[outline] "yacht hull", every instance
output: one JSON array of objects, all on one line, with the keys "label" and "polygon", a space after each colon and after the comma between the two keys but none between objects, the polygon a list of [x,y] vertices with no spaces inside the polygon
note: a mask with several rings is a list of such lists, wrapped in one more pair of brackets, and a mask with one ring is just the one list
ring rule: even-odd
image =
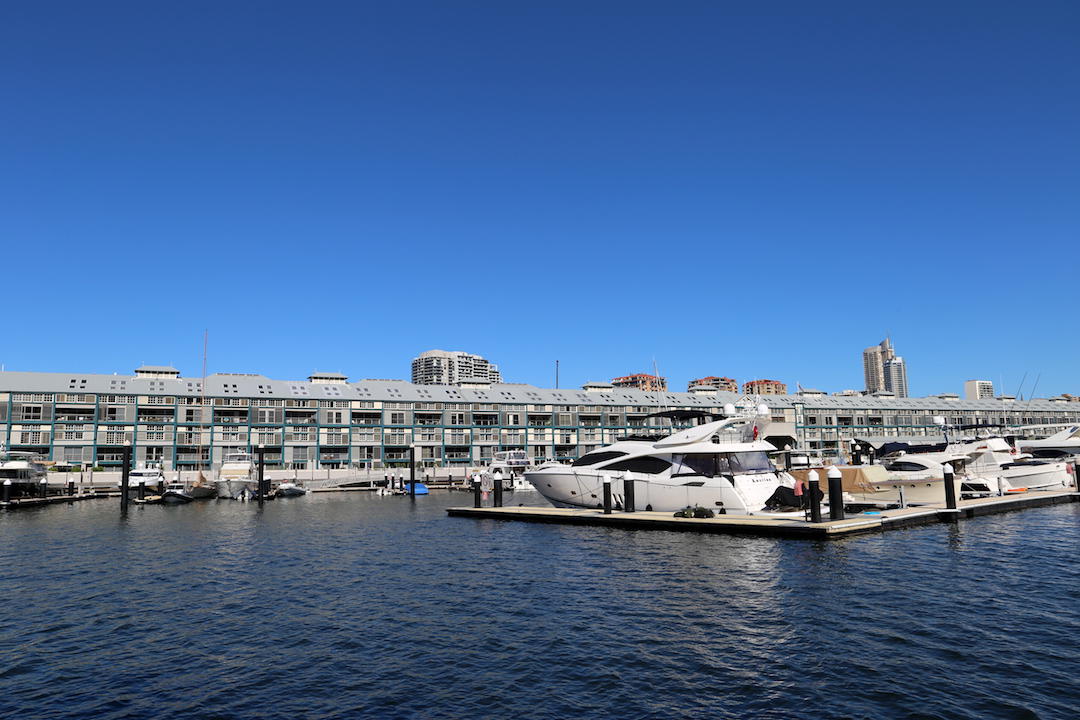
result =
[{"label": "yacht hull", "polygon": [[[633,478],[635,509],[662,512],[673,512],[693,505],[727,513],[744,514],[761,511],[765,502],[782,483],[776,475],[768,473],[757,476],[737,476],[735,486],[726,478]],[[599,508],[603,506],[603,482],[605,474],[576,472],[568,467],[544,468],[526,474],[526,478],[543,497],[557,507]],[[612,504],[620,506],[624,503],[624,478],[621,473],[606,474],[611,480]]]},{"label": "yacht hull", "polygon": [[249,495],[255,492],[255,481],[246,479],[232,478],[215,480],[215,487],[218,498],[229,499],[240,499],[246,490]]},{"label": "yacht hull", "polygon": [[188,488],[187,492],[194,500],[203,499],[210,499],[217,496],[217,490],[214,486],[206,485],[195,485]]},{"label": "yacht hull", "polygon": [[165,504],[185,504],[191,502],[193,498],[185,492],[181,491],[166,491],[161,497],[161,502]]}]

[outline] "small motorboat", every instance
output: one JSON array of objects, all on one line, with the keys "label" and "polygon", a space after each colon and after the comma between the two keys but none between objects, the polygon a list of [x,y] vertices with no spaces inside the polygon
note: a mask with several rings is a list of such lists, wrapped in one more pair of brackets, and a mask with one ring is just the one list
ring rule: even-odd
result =
[{"label": "small motorboat", "polygon": [[[420,482],[410,483],[406,482],[404,486],[405,494],[425,495],[429,494],[429,489],[425,484]],[[415,485],[415,493],[410,489],[410,485]]]},{"label": "small motorboat", "polygon": [[279,484],[276,493],[276,497],[299,497],[307,494],[308,489],[295,483],[286,481]]},{"label": "small motorboat", "polygon": [[178,504],[191,502],[193,498],[182,482],[170,482],[165,488],[164,492],[161,496],[161,502],[168,504]]}]

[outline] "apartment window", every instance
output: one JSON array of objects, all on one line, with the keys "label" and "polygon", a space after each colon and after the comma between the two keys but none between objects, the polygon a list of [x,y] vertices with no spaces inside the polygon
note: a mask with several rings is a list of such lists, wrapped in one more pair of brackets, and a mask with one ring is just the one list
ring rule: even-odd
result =
[{"label": "apartment window", "polygon": [[464,425],[466,422],[466,413],[461,413],[456,412],[450,414],[450,425]]},{"label": "apartment window", "polygon": [[511,426],[515,426],[520,425],[520,415],[515,413],[511,414],[506,414],[506,424]]},{"label": "apartment window", "polygon": [[401,412],[391,412],[390,415],[390,424],[397,425],[401,425],[405,424],[405,413]]},{"label": "apartment window", "polygon": [[42,406],[24,406],[22,414],[23,419],[29,421],[39,421],[42,417]]},{"label": "apartment window", "polygon": [[326,415],[327,421],[326,419],[327,424],[343,424],[343,413],[340,411],[327,411]]}]

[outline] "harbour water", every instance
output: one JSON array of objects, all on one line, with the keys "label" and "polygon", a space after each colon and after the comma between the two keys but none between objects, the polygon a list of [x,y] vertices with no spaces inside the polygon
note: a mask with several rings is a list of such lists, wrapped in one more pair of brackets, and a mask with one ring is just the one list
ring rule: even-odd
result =
[{"label": "harbour water", "polygon": [[608,529],[447,518],[445,507],[470,503],[467,494],[436,493],[416,500],[356,493],[312,495],[258,505],[223,501],[133,508],[125,519],[111,500],[0,514],[0,532],[6,552],[0,570],[4,615],[0,628],[0,718],[455,718],[904,717],[917,718],[1075,718],[1080,710],[1080,505],[1071,504],[829,542]]}]

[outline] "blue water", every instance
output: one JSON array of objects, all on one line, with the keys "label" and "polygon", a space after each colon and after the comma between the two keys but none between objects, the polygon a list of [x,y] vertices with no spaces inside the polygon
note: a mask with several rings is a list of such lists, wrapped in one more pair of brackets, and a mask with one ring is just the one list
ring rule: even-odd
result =
[{"label": "blue water", "polygon": [[0,514],[4,559],[0,567],[0,717],[6,718],[726,718],[1072,718],[1080,716],[1080,505],[1058,506],[828,543],[570,527],[445,517],[445,506],[468,503],[469,495],[438,492],[423,498],[322,495],[257,505],[222,501],[171,507],[135,507],[121,520],[116,500],[104,500]]}]

